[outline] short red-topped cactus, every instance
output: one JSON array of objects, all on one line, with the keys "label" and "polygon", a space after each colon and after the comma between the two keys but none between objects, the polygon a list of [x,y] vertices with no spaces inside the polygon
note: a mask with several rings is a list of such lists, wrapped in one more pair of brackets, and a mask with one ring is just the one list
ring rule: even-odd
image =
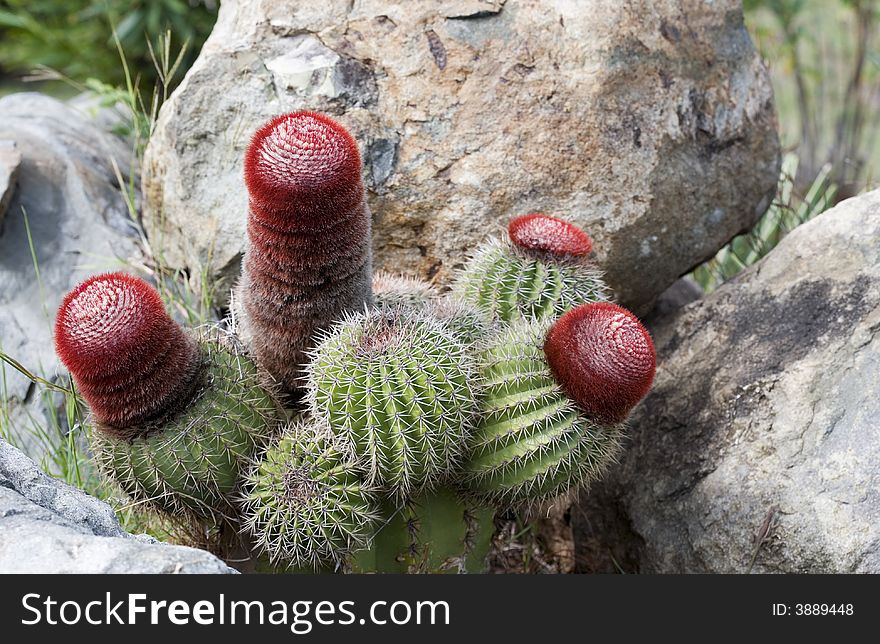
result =
[{"label": "short red-topped cactus", "polygon": [[245,155],[245,180],[251,200],[247,227],[249,246],[245,256],[241,296],[244,330],[258,362],[278,381],[285,392],[296,397],[301,387],[302,369],[307,360],[305,351],[312,347],[315,332],[372,303],[370,218],[361,177],[361,158],[355,141],[342,125],[323,115],[307,112],[297,112],[276,117],[257,131]]},{"label": "short red-topped cactus", "polygon": [[652,340],[647,330],[631,312],[615,304],[603,302],[579,306],[562,316],[550,329],[545,339],[544,350],[551,370],[556,380],[566,392],[587,414],[605,422],[619,422],[624,420],[634,406],[646,395],[652,384],[656,367],[656,354]]},{"label": "short red-topped cactus", "polygon": [[600,273],[589,259],[593,244],[590,236],[574,224],[542,213],[532,213],[515,218],[509,225],[506,239],[491,238],[479,246],[456,278],[453,290],[459,297],[475,306],[490,318],[508,322],[518,319],[532,320],[555,318],[583,303],[607,300],[608,294]]},{"label": "short red-topped cactus", "polygon": [[517,217],[511,221],[508,227],[508,232],[511,242],[519,248],[525,251],[536,251],[558,256],[583,257],[589,255],[592,250],[592,239],[586,232],[573,224],[558,218],[542,213],[532,213]]},{"label": "short red-topped cactus", "polygon": [[65,297],[58,313],[55,328],[56,352],[70,372],[100,426],[109,433],[128,435],[128,429],[163,417],[174,411],[191,391],[199,366],[197,345],[167,313],[157,292],[143,280],[121,272],[95,276],[80,284]]}]

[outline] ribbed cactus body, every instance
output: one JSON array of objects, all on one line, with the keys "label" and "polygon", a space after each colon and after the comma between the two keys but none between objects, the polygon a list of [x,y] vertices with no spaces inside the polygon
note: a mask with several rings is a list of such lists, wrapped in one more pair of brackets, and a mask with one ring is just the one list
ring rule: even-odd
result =
[{"label": "ribbed cactus body", "polygon": [[306,568],[338,563],[350,552],[366,545],[372,533],[378,510],[374,494],[363,482],[362,474],[336,438],[326,428],[301,422],[288,429],[261,454],[247,478],[245,489],[245,524],[256,545],[268,554],[271,562],[297,568]]},{"label": "ribbed cactus body", "polygon": [[349,444],[366,471],[369,482],[400,496],[439,480],[456,465],[471,427],[472,415],[475,409],[475,374],[468,351],[440,322],[416,310],[400,307],[392,309],[377,309],[354,316],[336,325],[317,346],[309,367],[308,392],[312,413],[328,422],[333,431]]},{"label": "ribbed cactus body", "polygon": [[464,501],[450,489],[443,488],[419,495],[402,507],[392,502],[385,503],[376,532],[368,549],[357,552],[351,557],[351,569],[355,572],[402,573],[477,573],[484,572],[494,530],[494,510]]},{"label": "ribbed cactus body", "polygon": [[475,305],[489,316],[506,322],[518,319],[538,319],[546,317],[556,317],[580,304],[608,299],[607,288],[602,280],[600,271],[584,257],[566,255],[562,256],[522,249],[509,241],[493,238],[480,245],[457,277],[453,289],[456,294]]},{"label": "ribbed cactus body", "polygon": [[259,364],[276,379],[285,393],[295,400],[301,395],[303,365],[316,333],[347,314],[371,304],[371,222],[361,177],[362,164],[356,142],[340,124],[320,114],[298,112],[277,117],[256,132],[245,156],[245,179],[249,193],[248,242],[238,296],[243,314],[240,323]]},{"label": "ribbed cactus body", "polygon": [[252,362],[218,340],[216,336],[200,339],[199,344],[202,365],[195,394],[186,406],[157,425],[148,425],[131,429],[132,440],[121,439],[98,429],[92,433],[92,449],[99,469],[116,482],[132,499],[172,513],[191,513],[201,517],[215,518],[231,512],[241,476],[265,437],[272,432],[279,422],[276,406],[268,392],[262,387]]},{"label": "ribbed cactus body", "polygon": [[552,498],[598,478],[621,451],[622,426],[618,424],[599,424],[587,418],[556,382],[549,367],[542,347],[549,322],[520,321],[500,333],[482,352],[479,360],[484,389],[481,404],[481,418],[471,440],[471,455],[465,464],[464,487],[480,497],[502,505],[528,504]]}]

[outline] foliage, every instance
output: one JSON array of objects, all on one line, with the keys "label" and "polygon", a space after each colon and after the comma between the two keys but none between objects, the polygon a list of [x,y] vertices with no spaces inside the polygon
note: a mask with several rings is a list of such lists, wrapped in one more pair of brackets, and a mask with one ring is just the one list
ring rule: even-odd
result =
[{"label": "foliage", "polygon": [[191,65],[212,27],[216,17],[217,3],[213,0],[0,0],[0,70],[17,74],[28,73],[37,65],[53,68],[81,83],[90,77],[114,85],[124,84],[129,71],[120,69],[115,35],[129,57],[133,77],[155,81],[159,75],[152,62],[151,48],[156,49],[167,30],[171,32],[176,42],[189,42],[188,52],[181,63],[185,70]]},{"label": "foliage", "polygon": [[839,187],[838,199],[851,197],[875,180],[880,157],[880,112],[877,108],[880,103],[880,4],[874,0],[745,0],[747,22],[770,69],[780,118],[781,138],[786,148],[797,152],[800,162],[795,180],[798,187],[805,189],[813,182],[825,164],[831,164],[830,180]]}]

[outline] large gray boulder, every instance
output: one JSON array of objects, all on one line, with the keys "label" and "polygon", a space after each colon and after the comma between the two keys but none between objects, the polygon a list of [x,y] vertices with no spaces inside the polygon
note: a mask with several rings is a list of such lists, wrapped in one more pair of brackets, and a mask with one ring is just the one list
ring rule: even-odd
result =
[{"label": "large gray boulder", "polygon": [[146,154],[143,182],[147,233],[170,264],[235,279],[244,245],[247,198],[242,177],[242,155],[252,133],[266,119],[285,110],[310,109],[337,115],[361,144],[374,223],[376,267],[418,274],[442,284],[485,234],[496,231],[513,216],[538,209],[570,218],[583,226],[595,237],[598,259],[623,303],[641,310],[678,277],[709,256],[764,211],[776,187],[779,153],[770,82],[745,28],[740,1],[640,0],[635,2],[515,0],[413,2],[260,0],[223,0],[215,28],[195,65],[163,108]]},{"label": "large gray boulder", "polygon": [[[104,270],[118,270],[124,261],[141,261],[139,237],[112,165],[114,161],[125,182],[132,167],[131,145],[105,131],[85,113],[52,98],[36,93],[19,93],[0,98],[0,150],[13,149],[18,160],[17,185],[0,226],[0,348],[35,373],[52,381],[61,370],[52,341],[53,316],[64,294],[85,277]],[[47,416],[46,402],[29,380],[7,365],[0,364],[5,376],[4,396],[9,419],[5,428],[37,458],[46,441],[38,438],[37,427],[51,434],[53,423]]]},{"label": "large gray boulder", "polygon": [[209,553],[192,548],[162,544],[148,537],[130,535],[121,528],[112,509],[106,504],[45,474],[24,454],[0,439],[0,574],[15,573],[234,573],[224,563]]},{"label": "large gray boulder", "polygon": [[585,569],[603,569],[602,557],[608,554],[642,572],[741,572],[880,573],[880,190],[844,202],[794,231],[761,262],[710,295],[658,321],[652,329],[658,352],[658,371],[654,389],[632,417],[633,440],[623,462],[607,482],[592,493],[576,515],[581,554]]}]

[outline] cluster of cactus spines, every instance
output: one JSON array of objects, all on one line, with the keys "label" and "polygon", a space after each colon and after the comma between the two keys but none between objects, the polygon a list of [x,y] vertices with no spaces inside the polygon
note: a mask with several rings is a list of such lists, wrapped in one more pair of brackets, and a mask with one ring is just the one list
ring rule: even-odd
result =
[{"label": "cluster of cactus spines", "polygon": [[464,487],[480,498],[500,506],[529,505],[554,498],[575,487],[585,485],[599,477],[620,452],[623,429],[620,424],[596,422],[585,415],[555,380],[542,347],[550,322],[546,320],[518,320],[493,337],[479,358],[484,389],[480,410],[481,418],[471,438],[471,454],[464,466]]},{"label": "cluster of cactus spines", "polygon": [[361,159],[356,142],[342,125],[323,115],[307,112],[297,112],[278,116],[257,131],[247,151],[244,164],[245,180],[250,198],[247,232],[249,245],[244,260],[240,297],[252,350],[259,364],[278,381],[284,391],[295,399],[301,392],[302,368],[316,332],[353,311],[361,310],[372,303],[371,282],[371,224],[361,176]]},{"label": "cluster of cactus spines", "polygon": [[415,573],[434,572],[482,572],[494,532],[494,509],[463,500],[456,492],[448,488],[441,488],[415,497],[402,506],[391,502],[385,502],[379,524],[369,548],[355,553],[351,559],[351,567],[354,572]]},{"label": "cluster of cactus spines", "polygon": [[453,289],[460,297],[472,302],[489,316],[505,322],[520,318],[535,319],[546,317],[555,318],[579,304],[607,300],[608,292],[600,272],[588,258],[593,243],[587,234],[572,224],[548,215],[533,213],[511,221],[506,239],[492,238],[480,245],[457,276]]},{"label": "cluster of cactus spines", "polygon": [[159,295],[149,284],[134,276],[118,272],[98,275],[81,283],[64,298],[56,318],[55,339],[57,353],[70,372],[101,430],[116,437],[129,438],[149,431],[150,426],[172,415],[186,404],[193,393],[202,363],[196,343],[166,312]]},{"label": "cluster of cactus spines", "polygon": [[613,303],[603,302],[576,308],[563,315],[550,329],[545,339],[544,350],[554,378],[572,399],[590,416],[607,422],[621,422],[650,389],[655,374],[656,356],[654,345],[648,332],[631,312]]},{"label": "cluster of cactus spines", "polygon": [[401,305],[406,306],[417,306],[426,305],[439,296],[431,284],[423,280],[409,276],[400,275],[381,270],[374,274],[372,281],[372,289],[376,306],[392,307]]},{"label": "cluster of cactus spines", "polygon": [[332,328],[313,351],[308,369],[308,400],[313,414],[329,423],[335,433],[348,442],[367,472],[367,481],[400,498],[419,488],[431,485],[455,468],[471,428],[471,420],[476,404],[476,374],[467,350],[442,323],[419,310],[398,307],[374,309],[348,317]]},{"label": "cluster of cactus spines", "polygon": [[346,452],[347,447],[334,436],[327,427],[301,419],[287,429],[261,453],[255,461],[244,485],[244,525],[257,546],[267,553],[271,563],[300,568],[314,568],[331,561],[339,567],[350,553],[368,546],[378,515],[376,495],[364,482],[362,474]]},{"label": "cluster of cactus spines", "polygon": [[218,521],[224,520],[235,513],[234,505],[242,476],[260,446],[280,423],[279,409],[272,396],[261,384],[261,377],[252,361],[244,356],[221,330],[204,330],[200,331],[198,344],[203,364],[195,393],[186,406],[164,420],[150,431],[137,434],[127,441],[101,431],[92,432],[91,448],[100,470],[134,500],[173,514],[185,513]]}]

